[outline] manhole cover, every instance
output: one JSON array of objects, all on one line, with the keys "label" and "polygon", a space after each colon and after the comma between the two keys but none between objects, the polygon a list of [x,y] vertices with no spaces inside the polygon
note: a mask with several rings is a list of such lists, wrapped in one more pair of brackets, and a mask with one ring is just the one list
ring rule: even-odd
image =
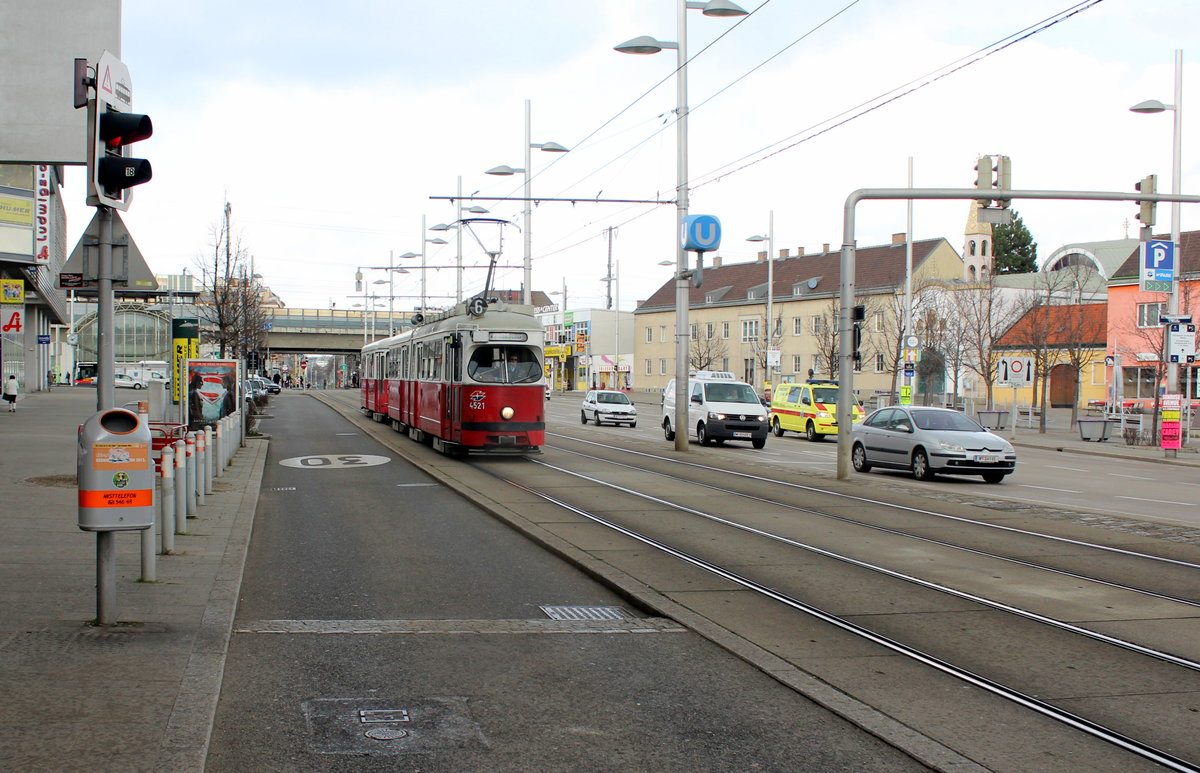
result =
[{"label": "manhole cover", "polygon": [[304,702],[302,707],[310,735],[309,745],[312,751],[322,754],[395,755],[433,752],[450,749],[486,749],[487,745],[481,730],[469,714],[466,697],[433,697],[417,699],[365,698],[316,699]]}]

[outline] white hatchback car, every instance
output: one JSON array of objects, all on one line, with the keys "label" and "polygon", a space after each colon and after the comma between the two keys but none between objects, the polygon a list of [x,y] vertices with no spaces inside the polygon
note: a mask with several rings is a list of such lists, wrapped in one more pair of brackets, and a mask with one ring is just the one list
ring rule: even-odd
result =
[{"label": "white hatchback car", "polygon": [[145,381],[134,378],[126,374],[118,373],[114,375],[114,386],[118,388],[131,388],[137,390],[145,389],[147,385]]},{"label": "white hatchback car", "polygon": [[636,407],[625,393],[613,390],[590,390],[586,394],[581,407],[581,424],[587,424],[590,418],[598,426],[605,422],[616,424],[626,424],[630,427],[636,427],[637,411]]}]

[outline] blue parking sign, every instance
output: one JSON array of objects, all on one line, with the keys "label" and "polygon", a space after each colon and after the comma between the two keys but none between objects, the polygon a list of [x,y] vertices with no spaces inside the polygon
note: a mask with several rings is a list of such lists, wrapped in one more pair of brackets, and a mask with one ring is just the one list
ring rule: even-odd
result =
[{"label": "blue parking sign", "polygon": [[1162,240],[1152,240],[1141,243],[1141,254],[1139,288],[1144,291],[1157,292],[1170,292],[1175,276],[1176,246],[1174,242]]},{"label": "blue parking sign", "polygon": [[719,219],[715,216],[709,215],[687,215],[681,222],[680,240],[683,250],[700,252],[715,251],[719,246],[721,238],[721,228]]}]

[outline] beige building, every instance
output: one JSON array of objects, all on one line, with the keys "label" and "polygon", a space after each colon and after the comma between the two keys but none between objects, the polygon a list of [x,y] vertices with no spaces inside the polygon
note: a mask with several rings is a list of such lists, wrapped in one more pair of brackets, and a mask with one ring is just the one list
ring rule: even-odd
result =
[{"label": "beige building", "polygon": [[[840,252],[825,245],[820,253],[780,251],[773,268],[773,335],[767,336],[767,268],[765,252],[754,262],[723,264],[719,256],[705,269],[702,288],[691,288],[689,300],[690,369],[726,370],[761,389],[765,383],[803,380],[810,377],[835,377],[837,364],[837,313],[840,290]],[[857,248],[856,301],[865,307],[861,364],[855,385],[860,392],[892,389],[892,374],[898,359],[906,264],[905,234],[897,234],[890,245]],[[661,389],[675,372],[675,285],[671,279],[640,305],[635,313],[635,381],[641,389]],[[928,281],[960,279],[964,273],[963,258],[943,237],[912,243],[914,294]]]}]

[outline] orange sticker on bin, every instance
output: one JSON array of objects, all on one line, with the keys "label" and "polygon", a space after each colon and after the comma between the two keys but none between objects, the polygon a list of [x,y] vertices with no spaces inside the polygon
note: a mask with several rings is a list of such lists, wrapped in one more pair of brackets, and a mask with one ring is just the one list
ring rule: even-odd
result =
[{"label": "orange sticker on bin", "polygon": [[95,443],[92,448],[92,470],[126,470],[147,469],[149,465],[150,452],[148,443]]},{"label": "orange sticker on bin", "polygon": [[153,506],[153,492],[150,488],[143,490],[93,491],[79,491],[79,507],[88,508],[103,508],[146,507]]}]

